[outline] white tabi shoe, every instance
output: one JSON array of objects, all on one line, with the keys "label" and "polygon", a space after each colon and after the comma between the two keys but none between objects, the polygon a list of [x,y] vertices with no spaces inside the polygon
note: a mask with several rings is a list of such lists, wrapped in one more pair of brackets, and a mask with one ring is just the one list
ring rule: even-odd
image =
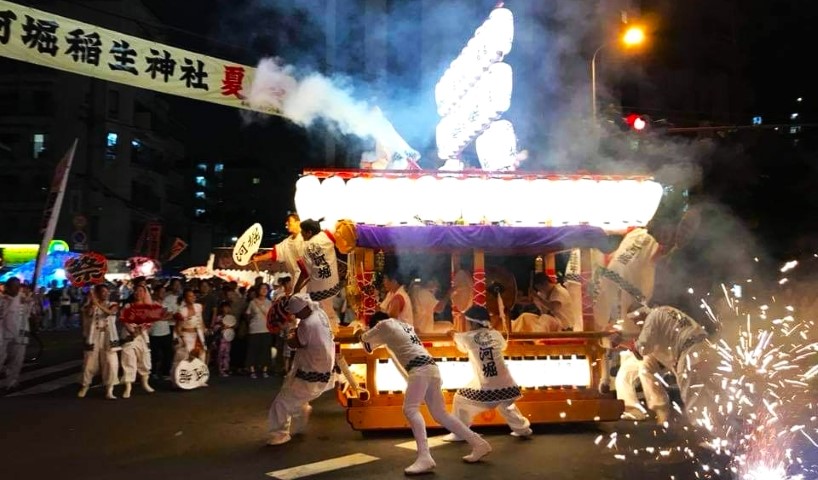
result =
[{"label": "white tabi shoe", "polygon": [[105,398],[109,400],[116,400],[117,398],[113,393],[113,385],[106,387],[106,393]]},{"label": "white tabi shoe", "polygon": [[293,417],[290,432],[291,430],[291,434],[300,434],[305,431],[313,408],[309,405],[307,405],[302,408],[302,414],[299,416]]},{"label": "white tabi shoe", "polygon": [[122,395],[122,398],[128,399],[131,395],[132,387],[132,383],[128,382],[126,382],[124,391]]},{"label": "white tabi shoe", "polygon": [[291,441],[291,436],[287,433],[274,433],[270,435],[270,436],[266,444],[271,446],[275,446],[284,444]]},{"label": "white tabi shoe", "polygon": [[514,431],[510,433],[511,436],[519,438],[528,438],[533,434],[533,430],[531,428],[527,428],[527,429],[520,431]]},{"label": "white tabi shoe", "polygon": [[468,463],[474,463],[479,461],[491,452],[492,448],[488,442],[484,439],[480,438],[477,443],[473,447],[472,452],[468,455],[462,457],[463,460]]},{"label": "white tabi shoe", "polygon": [[440,439],[445,442],[461,442],[466,441],[455,434],[454,433],[450,433],[446,435]]},{"label": "white tabi shoe", "polygon": [[414,463],[405,469],[404,472],[407,475],[418,475],[427,473],[431,473],[436,467],[436,463],[431,456],[424,456],[416,459]]},{"label": "white tabi shoe", "polygon": [[142,380],[141,384],[145,392],[149,393],[154,393],[155,391],[149,384],[149,377],[145,376],[143,376],[141,380]]},{"label": "white tabi shoe", "polygon": [[87,385],[83,385],[77,394],[78,399],[79,398],[85,398],[87,393],[89,390],[89,386]]},{"label": "white tabi shoe", "polygon": [[623,413],[620,418],[623,420],[634,421],[642,421],[648,418],[647,413],[639,408],[631,407],[626,407]]}]

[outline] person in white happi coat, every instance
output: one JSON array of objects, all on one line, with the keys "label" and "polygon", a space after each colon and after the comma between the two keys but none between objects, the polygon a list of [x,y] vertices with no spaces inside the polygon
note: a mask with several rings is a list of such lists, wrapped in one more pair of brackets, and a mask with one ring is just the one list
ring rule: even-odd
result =
[{"label": "person in white happi coat", "polygon": [[[466,320],[471,329],[469,332],[450,332],[458,350],[468,354],[469,360],[474,372],[474,377],[466,388],[462,388],[454,395],[452,413],[466,425],[470,425],[477,414],[487,410],[496,409],[512,430],[512,435],[518,437],[528,437],[533,433],[530,427],[530,421],[524,417],[514,402],[522,396],[520,388],[510,374],[503,356],[507,343],[500,332],[491,328],[490,316],[487,308],[475,305],[469,308],[464,314]],[[463,441],[456,435],[451,433],[442,439],[449,442]]]},{"label": "person in white happi coat", "polygon": [[[149,342],[149,335],[150,325],[123,323],[123,337],[127,338],[122,347],[121,360],[123,372],[123,380],[125,387],[122,398],[130,398],[133,384],[136,380],[137,372],[140,376],[142,388],[148,393],[153,393],[154,389],[148,384],[151,371],[151,356]],[[144,283],[140,283],[135,287],[133,297],[133,305],[152,304],[153,301]]]},{"label": "person in white happi coat", "polygon": [[193,290],[188,288],[183,291],[181,303],[175,315],[176,322],[175,327],[176,343],[175,364],[192,356],[194,356],[204,363],[206,358],[205,339],[205,328],[202,313],[202,305],[196,302],[196,296]]},{"label": "person in white happi coat", "polygon": [[383,277],[383,285],[387,292],[384,299],[379,306],[380,310],[387,314],[391,318],[395,318],[403,322],[414,326],[414,320],[413,307],[409,295],[405,289],[402,276],[396,271],[386,271]]},{"label": "person in white happi coat", "polygon": [[[598,269],[595,285],[594,315],[597,330],[608,328],[616,321],[616,327],[625,337],[635,337],[639,331],[632,319],[626,313],[650,301],[653,294],[656,263],[663,253],[663,248],[654,236],[650,234],[647,228],[636,228],[625,235],[606,266]],[[615,380],[616,397],[624,402],[625,408],[622,418],[628,420],[645,420],[647,413],[639,401],[636,392],[636,380],[640,382],[649,409],[655,412],[657,422],[661,424],[667,421],[670,411],[668,394],[656,377],[660,372],[655,369],[656,363],[652,361],[644,362],[628,350],[620,352],[620,364]],[[609,384],[609,368],[603,368],[602,384]]]},{"label": "person in white happi coat", "polygon": [[574,325],[572,301],[571,295],[564,286],[556,282],[552,282],[546,274],[541,272],[534,275],[533,280],[533,290],[531,294],[532,301],[541,314],[524,313],[518,316],[512,323],[512,332],[555,332],[572,330]]},{"label": "person in white happi coat", "polygon": [[384,312],[376,312],[370,320],[370,328],[366,332],[356,331],[357,340],[363,343],[365,350],[370,353],[380,346],[385,346],[391,353],[399,368],[405,372],[408,385],[404,395],[403,412],[411,427],[417,446],[417,456],[415,462],[403,471],[410,475],[431,472],[436,466],[429,448],[425,422],[420,411],[420,403],[425,403],[431,416],[441,425],[470,444],[472,451],[462,459],[470,464],[478,461],[492,450],[490,444],[473,431],[461,421],[447,411],[441,389],[442,383],[440,372],[432,357],[422,344],[412,326],[393,318],[389,318]]},{"label": "person in white happi coat", "polygon": [[8,391],[15,389],[17,386],[29,338],[29,318],[31,310],[30,299],[25,298],[20,294],[21,287],[19,278],[13,277],[6,281],[4,291],[0,296],[0,368],[5,370],[6,377],[1,387]]},{"label": "person in white happi coat", "polygon": [[118,352],[122,349],[116,325],[117,304],[109,301],[110,291],[105,285],[95,285],[92,290],[82,311],[83,317],[83,331],[85,339],[85,348],[82,375],[82,386],[77,394],[78,398],[85,398],[95,375],[100,374],[102,382],[106,390],[105,399],[116,400],[113,390],[119,382],[118,374],[119,362]]},{"label": "person in white happi coat", "polygon": [[298,264],[299,259],[303,257],[305,252],[305,242],[301,232],[301,223],[298,214],[290,212],[286,219],[286,228],[289,234],[287,238],[275,245],[273,249],[268,252],[255,254],[251,260],[255,262],[263,261],[267,260],[284,263],[287,271],[295,283],[299,277],[300,271]]},{"label": "person in white happi coat", "polygon": [[301,234],[305,241],[304,254],[298,262],[299,270],[298,279],[293,290],[300,293],[306,285],[306,290],[313,301],[318,302],[328,317],[333,333],[338,331],[340,320],[333,307],[333,299],[343,287],[339,276],[334,236],[327,230],[322,231],[318,221],[309,219],[301,222]]},{"label": "person in white happi coat", "polygon": [[[715,347],[709,340],[710,335],[715,333],[715,327],[709,331],[683,312],[667,305],[650,309],[642,309],[641,313],[648,312],[644,320],[639,336],[635,341],[622,343],[632,350],[637,357],[651,363],[660,363],[668,367],[676,378],[686,415],[691,422],[697,422],[707,410],[708,414],[717,414],[716,397],[720,390],[719,383],[722,377],[716,373],[720,362],[720,357]],[[650,368],[658,368],[655,364]]]},{"label": "person in white happi coat", "polygon": [[287,341],[290,347],[296,350],[291,369],[270,407],[268,414],[269,434],[268,445],[280,445],[291,441],[291,435],[301,433],[306,427],[312,408],[308,403],[333,387],[333,370],[335,362],[335,345],[328,316],[318,303],[311,300],[307,294],[295,294],[288,299],[284,309],[298,319],[298,326],[291,331]]}]

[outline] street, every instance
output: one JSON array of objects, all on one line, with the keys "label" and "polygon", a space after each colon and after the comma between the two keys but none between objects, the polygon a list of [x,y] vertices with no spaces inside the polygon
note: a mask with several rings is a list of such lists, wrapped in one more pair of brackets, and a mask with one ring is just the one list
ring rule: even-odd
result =
[{"label": "street", "polygon": [[[25,368],[21,390],[0,400],[0,448],[5,453],[3,476],[7,478],[132,479],[157,478],[235,479],[356,478],[362,479],[403,478],[403,469],[414,461],[414,442],[409,430],[363,433],[354,431],[347,425],[343,410],[329,393],[314,404],[314,411],[306,433],[279,447],[264,446],[266,410],[281,381],[280,377],[253,380],[247,377],[211,378],[210,387],[189,392],[174,391],[167,382],[158,383],[156,393],[149,395],[136,386],[132,399],[104,400],[101,387],[92,388],[86,399],[76,399],[79,347],[72,333],[61,333],[63,339],[57,342],[47,339],[43,364]],[[614,454],[651,444],[653,425],[619,422],[608,424],[539,425],[530,440],[515,439],[503,428],[479,429],[495,450],[483,462],[470,466],[459,459],[469,451],[467,445],[441,443],[442,430],[429,431],[437,478],[473,478],[498,479],[521,478],[586,479],[693,478],[692,466],[678,459],[637,461],[615,459]],[[621,452],[604,448],[611,432],[619,431]],[[598,446],[594,442],[601,434],[606,439]]]}]

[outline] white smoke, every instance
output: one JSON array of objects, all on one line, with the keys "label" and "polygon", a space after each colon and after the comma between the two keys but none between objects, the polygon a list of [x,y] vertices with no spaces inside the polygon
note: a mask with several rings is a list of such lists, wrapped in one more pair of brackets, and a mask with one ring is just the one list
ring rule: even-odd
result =
[{"label": "white smoke", "polygon": [[251,108],[262,111],[276,111],[293,122],[306,128],[311,126],[318,120],[324,120],[342,134],[374,139],[379,147],[379,153],[366,152],[365,158],[383,157],[390,164],[389,168],[403,169],[408,160],[415,161],[419,158],[418,152],[411,148],[400,136],[378,107],[354,99],[348,91],[338,86],[330,79],[318,73],[310,73],[299,79],[292,66],[282,64],[278,59],[268,58],[260,61],[246,99]]}]

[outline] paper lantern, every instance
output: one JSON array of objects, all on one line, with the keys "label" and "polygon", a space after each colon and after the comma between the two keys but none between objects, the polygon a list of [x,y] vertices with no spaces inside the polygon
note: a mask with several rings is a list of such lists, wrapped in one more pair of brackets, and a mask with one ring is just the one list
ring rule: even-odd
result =
[{"label": "paper lantern", "polygon": [[321,218],[323,211],[323,200],[321,196],[321,185],[319,179],[312,175],[305,175],[296,181],[295,206],[301,220]]},{"label": "paper lantern", "polygon": [[348,210],[346,195],[346,188],[344,180],[336,175],[323,180],[320,185],[323,211],[322,217],[325,219],[321,226],[333,230],[336,222],[342,218],[346,218]]}]

